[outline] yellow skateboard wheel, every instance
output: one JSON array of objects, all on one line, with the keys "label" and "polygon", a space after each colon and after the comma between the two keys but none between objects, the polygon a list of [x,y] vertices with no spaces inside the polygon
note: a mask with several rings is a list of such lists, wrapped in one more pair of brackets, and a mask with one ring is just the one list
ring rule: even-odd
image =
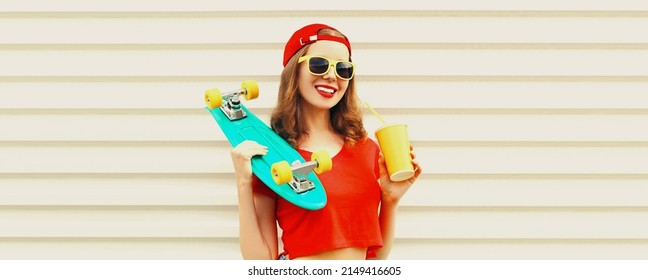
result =
[{"label": "yellow skateboard wheel", "polygon": [[317,174],[319,174],[330,171],[332,168],[332,160],[328,152],[324,150],[313,153],[311,156],[311,161],[315,161],[318,163],[314,170]]},{"label": "yellow skateboard wheel", "polygon": [[281,185],[290,182],[292,179],[292,173],[291,166],[286,161],[283,161],[275,163],[271,166],[271,172],[273,179],[277,185]]},{"label": "yellow skateboard wheel", "polygon": [[212,109],[217,108],[222,106],[222,96],[219,89],[215,88],[214,88],[207,90],[205,93],[205,102],[208,108]]},{"label": "yellow skateboard wheel", "polygon": [[246,90],[246,94],[244,96],[245,99],[248,100],[256,99],[259,95],[259,90],[257,82],[254,80],[247,80],[242,82],[241,87],[242,88]]}]

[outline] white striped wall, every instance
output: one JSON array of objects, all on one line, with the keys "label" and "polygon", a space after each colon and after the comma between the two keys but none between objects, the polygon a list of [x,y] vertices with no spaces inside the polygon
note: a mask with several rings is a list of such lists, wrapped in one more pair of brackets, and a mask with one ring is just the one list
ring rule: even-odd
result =
[{"label": "white striped wall", "polygon": [[[78,1],[0,1],[0,259],[239,259],[236,190],[226,141],[205,109],[201,96],[206,88],[235,89],[244,78],[259,80],[261,97],[246,104],[266,120],[275,103],[283,44],[293,31],[307,23],[322,22],[338,27],[353,40],[360,95],[392,122],[406,122],[424,173],[402,202],[392,259],[648,259],[648,2],[635,1],[355,1],[338,1],[294,3],[270,1],[225,3],[205,0],[165,1],[142,0]],[[366,127],[371,131],[380,126],[377,119],[366,111]]]}]

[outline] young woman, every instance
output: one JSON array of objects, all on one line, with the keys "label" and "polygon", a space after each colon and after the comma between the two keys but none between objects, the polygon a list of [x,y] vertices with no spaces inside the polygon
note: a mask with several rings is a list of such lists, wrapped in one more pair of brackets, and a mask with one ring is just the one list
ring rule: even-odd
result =
[{"label": "young woman", "polygon": [[[293,205],[278,196],[252,174],[250,160],[253,156],[267,154],[267,148],[252,141],[243,142],[232,150],[231,154],[236,174],[238,192],[240,231],[240,245],[243,259],[386,259],[392,247],[398,205],[400,200],[421,173],[421,169],[411,153],[415,172],[411,179],[400,182],[390,181],[382,155],[376,142],[368,138],[362,122],[362,113],[356,98],[354,74],[355,68],[351,62],[351,46],[346,36],[330,26],[319,24],[310,24],[296,31],[286,44],[277,105],[271,117],[271,127],[294,147],[307,160],[313,151],[326,150],[332,155],[333,170],[318,175],[324,186],[327,194],[327,205],[319,210],[306,210]],[[279,251],[277,221],[282,231],[283,251]]]}]

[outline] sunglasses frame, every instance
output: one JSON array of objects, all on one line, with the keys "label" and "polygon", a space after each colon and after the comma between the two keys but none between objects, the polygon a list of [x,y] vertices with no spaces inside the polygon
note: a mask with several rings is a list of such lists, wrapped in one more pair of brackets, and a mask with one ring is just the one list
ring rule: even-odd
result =
[{"label": "sunglasses frame", "polygon": [[[301,63],[305,61],[308,61],[308,71],[313,75],[319,76],[323,76],[324,75],[330,71],[331,67],[333,67],[336,76],[341,79],[346,81],[350,80],[355,76],[355,72],[356,66],[355,64],[349,61],[343,60],[336,60],[328,58],[329,57],[314,55],[304,55],[298,59],[298,63]],[[319,74],[315,73],[312,72],[310,68],[310,59],[313,58],[321,58],[327,60],[329,63],[327,70],[323,73]],[[347,63],[351,64],[353,70],[350,78],[345,78],[340,76],[338,73],[336,65],[341,62]]]}]

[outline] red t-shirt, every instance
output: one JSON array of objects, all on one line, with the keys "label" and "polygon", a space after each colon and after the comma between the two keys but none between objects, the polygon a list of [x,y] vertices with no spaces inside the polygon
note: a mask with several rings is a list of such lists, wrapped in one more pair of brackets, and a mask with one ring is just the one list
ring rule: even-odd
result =
[{"label": "red t-shirt", "polygon": [[[324,208],[317,210],[307,210],[296,206],[280,197],[254,176],[253,187],[255,192],[262,193],[276,199],[276,215],[278,223],[283,231],[282,239],[285,251],[292,258],[311,255],[327,250],[350,247],[368,248],[367,257],[374,257],[376,249],[380,248],[383,244],[378,217],[378,210],[381,199],[381,190],[378,182],[379,176],[378,158],[379,154],[379,147],[373,140],[368,139],[351,147],[345,145],[338,154],[332,157],[333,167],[331,171],[317,175],[322,182],[327,195],[327,203]],[[304,159],[310,160],[311,152],[297,149]]]}]

